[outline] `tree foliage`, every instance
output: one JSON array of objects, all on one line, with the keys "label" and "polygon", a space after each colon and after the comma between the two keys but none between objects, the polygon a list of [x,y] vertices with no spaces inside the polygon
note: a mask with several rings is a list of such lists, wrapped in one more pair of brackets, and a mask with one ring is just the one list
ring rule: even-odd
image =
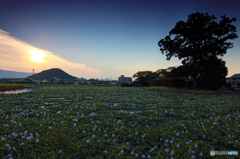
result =
[{"label": "tree foliage", "polygon": [[149,86],[149,83],[151,79],[155,79],[156,76],[154,72],[150,71],[140,71],[136,73],[133,75],[133,78],[137,78],[135,79],[135,83],[146,86]]},{"label": "tree foliage", "polygon": [[154,71],[155,75],[155,78],[172,78],[173,76],[171,72],[174,68],[175,68],[177,67],[169,67],[166,69],[158,69],[155,73]]},{"label": "tree foliage", "polygon": [[205,88],[209,89],[216,90],[220,88],[224,85],[226,84],[226,78],[225,78],[228,72],[228,70],[226,66],[225,65],[225,61],[222,60],[215,57],[212,57],[208,59],[208,60],[205,64],[205,66],[203,66],[204,70],[201,74],[197,79],[197,86],[200,88]]},{"label": "tree foliage", "polygon": [[[199,77],[198,81],[205,79],[206,84],[204,87],[211,86],[206,79],[211,79],[213,72],[218,77],[225,76],[227,68],[225,66],[225,62],[218,58],[218,56],[223,56],[227,53],[227,49],[234,47],[232,43],[227,40],[233,40],[238,37],[236,33],[236,27],[230,23],[237,21],[235,17],[231,19],[225,16],[226,15],[221,16],[222,20],[221,19],[219,23],[215,21],[216,17],[213,15],[208,15],[208,13],[203,14],[203,13],[196,12],[188,16],[188,20],[186,22],[182,21],[177,22],[175,28],[173,28],[165,38],[160,40],[158,44],[163,55],[167,55],[167,60],[170,60],[172,56],[177,57],[181,60],[183,65],[177,69],[173,69],[172,71],[179,74],[187,75],[191,76],[195,79]],[[175,35],[173,40],[171,39],[171,35]],[[212,66],[211,63],[214,63],[218,66]],[[206,68],[208,72],[211,70],[211,73],[206,73]],[[220,83],[222,83],[220,79]]]}]

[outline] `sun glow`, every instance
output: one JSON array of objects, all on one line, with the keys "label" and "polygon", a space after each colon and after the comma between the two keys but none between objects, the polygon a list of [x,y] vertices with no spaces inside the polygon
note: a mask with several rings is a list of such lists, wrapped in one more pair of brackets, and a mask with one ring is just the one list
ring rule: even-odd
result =
[{"label": "sun glow", "polygon": [[36,63],[44,62],[43,61],[44,53],[41,51],[37,50],[33,50],[29,52],[31,52],[31,60]]}]

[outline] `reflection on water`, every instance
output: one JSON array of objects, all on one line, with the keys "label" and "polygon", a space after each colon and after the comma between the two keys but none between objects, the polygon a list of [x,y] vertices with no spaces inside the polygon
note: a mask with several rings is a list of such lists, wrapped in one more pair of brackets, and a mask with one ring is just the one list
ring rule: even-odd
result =
[{"label": "reflection on water", "polygon": [[31,88],[24,88],[22,89],[9,90],[5,91],[0,91],[0,94],[16,94],[30,91],[33,89]]}]

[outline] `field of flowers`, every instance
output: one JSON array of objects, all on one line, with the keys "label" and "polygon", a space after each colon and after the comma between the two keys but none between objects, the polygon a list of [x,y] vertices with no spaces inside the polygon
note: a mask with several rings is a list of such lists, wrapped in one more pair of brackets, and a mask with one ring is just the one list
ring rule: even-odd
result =
[{"label": "field of flowers", "polygon": [[[111,158],[115,159],[132,158],[152,158],[150,159],[173,158],[177,159],[184,158],[211,158],[210,153],[211,150],[219,151],[228,150],[240,152],[240,137],[239,133],[240,129],[239,115],[240,107],[240,94],[224,95],[225,94],[211,95],[199,95],[148,91],[143,88],[137,88],[73,86],[68,87],[47,87],[29,92],[18,94],[0,94],[0,150],[1,158],[95,158]],[[213,158],[235,158],[232,156],[216,156]]]}]

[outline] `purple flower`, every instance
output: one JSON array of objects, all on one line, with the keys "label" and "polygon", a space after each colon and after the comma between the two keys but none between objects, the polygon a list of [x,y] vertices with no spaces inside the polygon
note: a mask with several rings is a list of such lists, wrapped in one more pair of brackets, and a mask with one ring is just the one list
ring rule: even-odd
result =
[{"label": "purple flower", "polygon": [[39,143],[39,139],[38,140],[37,138],[36,143]]},{"label": "purple flower", "polygon": [[193,155],[190,157],[194,159],[196,157]]},{"label": "purple flower", "polygon": [[189,144],[189,142],[186,142],[186,144]]},{"label": "purple flower", "polygon": [[92,135],[92,138],[96,137],[94,136],[96,135]]},{"label": "purple flower", "polygon": [[145,158],[145,155],[142,155],[142,158]]},{"label": "purple flower", "polygon": [[106,150],[103,152],[108,153]]},{"label": "purple flower", "polygon": [[199,146],[197,144],[193,147],[197,148]]},{"label": "purple flower", "polygon": [[203,154],[201,153],[198,155],[201,157],[203,157]]},{"label": "purple flower", "polygon": [[121,154],[124,154],[124,152],[125,151],[121,150]]},{"label": "purple flower", "polygon": [[6,144],[6,147],[10,147],[10,145],[8,144]]},{"label": "purple flower", "polygon": [[181,147],[179,146],[181,145],[177,144],[177,148]]},{"label": "purple flower", "polygon": [[62,153],[61,149],[60,151],[59,149],[58,153]]},{"label": "purple flower", "polygon": [[174,156],[174,151],[171,151],[170,155],[173,156]]},{"label": "purple flower", "polygon": [[134,155],[134,152],[132,150],[131,155]]},{"label": "purple flower", "polygon": [[88,141],[87,139],[87,143],[90,143],[89,139]]},{"label": "purple flower", "polygon": [[170,151],[167,149],[165,149],[165,152],[168,153]]},{"label": "purple flower", "polygon": [[146,156],[149,158],[147,159],[151,159],[151,156],[150,155]]},{"label": "purple flower", "polygon": [[1,141],[5,141],[5,138],[3,137],[1,137]]},{"label": "purple flower", "polygon": [[105,137],[107,137],[107,134],[105,134]]},{"label": "purple flower", "polygon": [[136,157],[138,157],[138,154],[136,154]]},{"label": "purple flower", "polygon": [[177,133],[177,136],[179,136],[179,133]]}]

